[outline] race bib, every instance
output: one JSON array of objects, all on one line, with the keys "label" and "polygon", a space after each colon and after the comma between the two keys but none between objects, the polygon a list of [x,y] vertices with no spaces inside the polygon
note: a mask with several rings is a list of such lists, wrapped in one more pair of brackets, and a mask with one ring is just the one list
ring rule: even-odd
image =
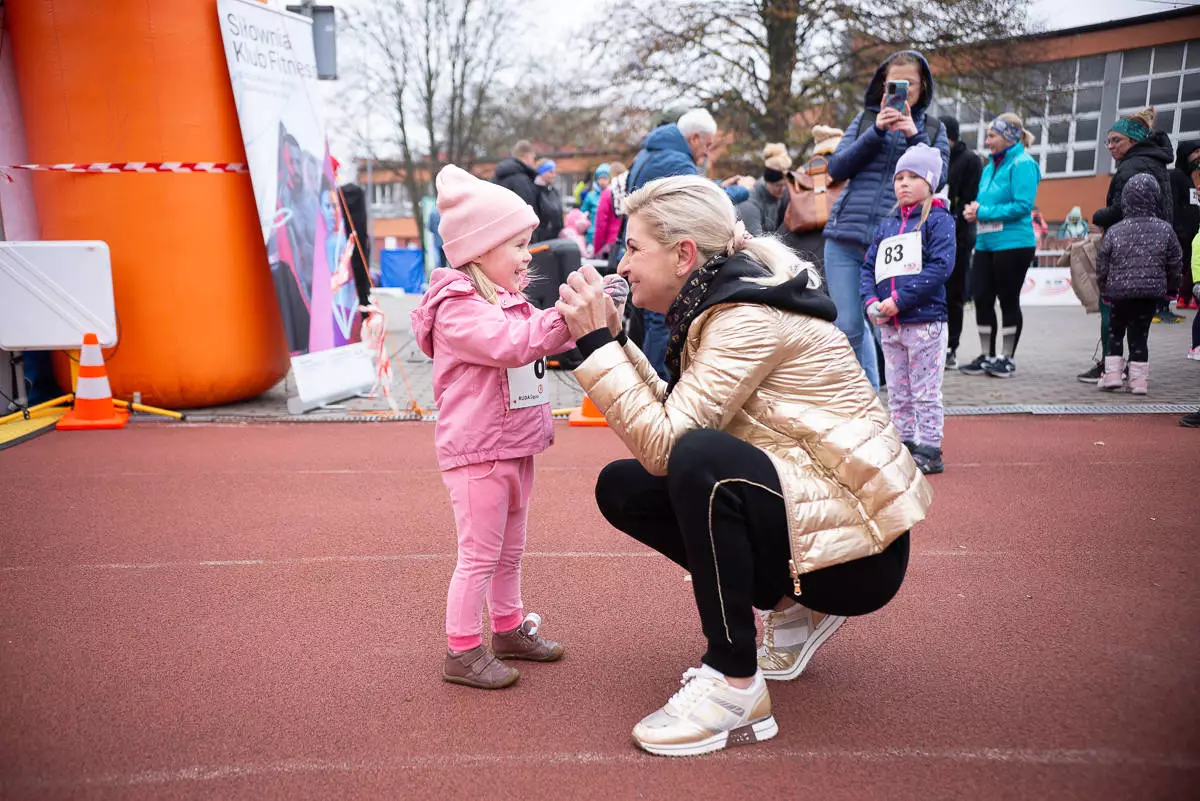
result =
[{"label": "race bib", "polygon": [[977,226],[977,233],[980,234],[997,233],[1003,230],[1004,226],[1004,222],[979,222]]},{"label": "race bib", "polygon": [[1200,205],[1200,190],[1194,187],[1189,189],[1189,201],[1191,205]]},{"label": "race bib", "polygon": [[530,364],[519,368],[511,368],[507,369],[510,398],[510,410],[524,408],[546,404],[550,402],[546,381],[546,364],[545,359],[541,358]]},{"label": "race bib", "polygon": [[885,238],[879,245],[875,265],[875,277],[876,283],[898,276],[919,274],[922,269],[922,243],[920,230]]}]

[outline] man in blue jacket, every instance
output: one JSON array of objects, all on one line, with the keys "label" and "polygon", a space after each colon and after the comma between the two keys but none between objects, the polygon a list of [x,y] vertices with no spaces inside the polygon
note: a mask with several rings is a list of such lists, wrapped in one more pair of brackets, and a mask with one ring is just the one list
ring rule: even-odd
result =
[{"label": "man in blue jacket", "polygon": [[[651,132],[646,138],[629,171],[626,192],[631,193],[653,180],[680,175],[703,175],[707,170],[710,153],[715,143],[718,128],[715,120],[706,109],[694,109],[682,115],[677,123],[662,125]],[[650,363],[664,380],[668,379],[665,361],[667,342],[667,331],[664,315],[643,310],[644,330],[642,349]],[[742,180],[739,176],[725,180],[722,185],[735,206],[749,198],[749,189],[741,184]],[[623,251],[624,228],[620,238]]]}]

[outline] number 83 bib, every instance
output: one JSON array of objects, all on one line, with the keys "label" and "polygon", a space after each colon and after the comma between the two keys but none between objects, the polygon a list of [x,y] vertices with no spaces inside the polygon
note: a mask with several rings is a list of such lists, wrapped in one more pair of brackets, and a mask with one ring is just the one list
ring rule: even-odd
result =
[{"label": "number 83 bib", "polygon": [[917,275],[922,271],[922,244],[921,233],[919,230],[886,238],[879,244],[875,264],[875,279],[876,283],[898,276]]}]

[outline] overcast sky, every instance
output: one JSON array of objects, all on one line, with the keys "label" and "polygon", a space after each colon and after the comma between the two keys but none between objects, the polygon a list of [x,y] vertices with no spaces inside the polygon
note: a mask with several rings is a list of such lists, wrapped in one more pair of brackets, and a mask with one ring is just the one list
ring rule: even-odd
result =
[{"label": "overcast sky", "polygon": [[[589,28],[604,24],[604,1],[600,0],[585,3],[562,0],[525,0],[518,5],[522,15],[522,27],[528,28],[529,44],[527,50],[534,58],[557,60],[555,54],[571,49],[571,44],[579,36],[587,37]],[[1186,5],[1195,5],[1198,0],[1085,0],[1034,0],[1031,13],[1034,24],[1045,30],[1071,28],[1096,23],[1157,13]],[[329,136],[335,156],[345,164],[352,163],[354,154],[344,138],[330,125]],[[337,83],[327,83],[324,87],[327,96],[337,92]],[[331,107],[327,113],[327,121],[337,120],[340,112]],[[342,0],[341,6],[360,4],[374,0]]]}]

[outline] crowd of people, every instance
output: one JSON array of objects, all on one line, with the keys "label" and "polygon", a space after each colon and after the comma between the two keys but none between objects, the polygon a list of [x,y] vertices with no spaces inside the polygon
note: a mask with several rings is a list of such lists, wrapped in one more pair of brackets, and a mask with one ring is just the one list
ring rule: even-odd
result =
[{"label": "crowd of people", "polygon": [[[579,351],[576,379],[631,454],[606,466],[596,479],[595,502],[609,523],[687,570],[707,648],[667,702],[633,726],[633,741],[654,755],[685,756],[759,742],[778,733],[766,682],[793,680],[847,619],[880,610],[905,580],[911,529],[925,518],[932,496],[926,476],[944,471],[942,382],[961,342],[963,296],[973,297],[981,354],[957,368],[965,374],[1012,378],[1023,326],[1019,293],[1041,237],[1035,204],[1041,169],[1027,151],[1032,136],[1015,113],[1002,113],[988,124],[982,163],[960,139],[958,123],[927,114],[936,87],[922,55],[903,50],[881,63],[847,129],[823,129],[813,159],[796,171],[785,145],[766,145],[759,179],[707,176],[718,127],[709,112],[697,108],[653,128],[629,168],[611,162],[595,169],[566,216],[554,185],[556,167],[521,142],[488,183],[450,164],[436,178],[446,269],[438,268],[411,322],[421,349],[433,359],[437,458],[458,527],[458,557],[447,595],[444,680],[478,689],[501,689],[519,680],[513,661],[557,662],[567,647],[543,635],[543,618],[527,610],[521,592],[521,565],[536,455],[554,442],[544,359],[571,347]],[[1183,273],[1185,237],[1196,237],[1195,212],[1184,227],[1172,208],[1180,197],[1195,207],[1200,178],[1200,142],[1180,145],[1176,176],[1161,171],[1163,142],[1149,110],[1117,120],[1106,141],[1118,166],[1093,231],[1077,208],[1059,230],[1062,238],[1095,246],[1094,269],[1106,353],[1097,385],[1145,395],[1148,385],[1147,333],[1167,296],[1197,291]],[[567,235],[587,254],[609,254],[616,273],[604,276],[589,264],[565,277],[554,305],[536,309],[526,296],[532,243]],[[641,347],[630,334],[625,306],[642,310]],[[492,633],[489,647],[482,636],[485,603]]]}]

